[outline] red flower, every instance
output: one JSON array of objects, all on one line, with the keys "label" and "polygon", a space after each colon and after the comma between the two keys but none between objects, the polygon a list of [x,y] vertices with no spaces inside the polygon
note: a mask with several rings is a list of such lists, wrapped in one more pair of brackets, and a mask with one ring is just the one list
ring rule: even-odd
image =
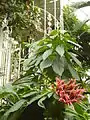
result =
[{"label": "red flower", "polygon": [[71,104],[75,102],[77,102],[83,99],[84,98],[83,93],[86,91],[84,89],[80,89],[80,88],[79,84],[76,84],[76,80],[71,79],[68,83],[65,83],[64,80],[60,80],[57,76],[56,78],[56,94],[60,97],[59,100],[59,101],[63,102],[67,104]]}]

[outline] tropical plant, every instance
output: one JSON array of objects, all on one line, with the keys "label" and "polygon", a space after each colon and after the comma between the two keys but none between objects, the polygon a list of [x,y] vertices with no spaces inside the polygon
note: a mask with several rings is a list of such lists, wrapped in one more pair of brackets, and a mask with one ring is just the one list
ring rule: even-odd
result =
[{"label": "tropical plant", "polygon": [[[90,51],[89,48],[90,50],[89,39],[89,34],[90,34],[89,32],[90,26],[86,24],[89,20],[89,19],[82,22],[78,20],[76,16],[75,15],[75,11],[78,10],[74,7],[75,3],[74,3],[70,6],[65,6],[64,9],[64,20],[65,30],[67,30],[73,38],[73,35],[76,39],[77,42],[81,47],[75,51],[77,51],[77,57],[82,64],[83,68],[84,66],[84,71],[81,71],[82,73],[82,78],[86,76],[87,76],[87,80],[89,76],[88,76],[84,74],[83,73],[86,73],[86,70],[87,72],[90,66],[88,65],[90,65],[89,60],[90,62],[90,57],[88,51]],[[78,5],[80,5],[79,3]],[[69,17],[68,15],[69,13]]]},{"label": "tropical plant", "polygon": [[81,67],[81,62],[75,57],[77,56],[74,47],[75,49],[75,45],[77,48],[81,46],[79,45],[74,41],[76,41],[75,38],[71,38],[69,34],[65,31],[66,32],[62,33],[58,30],[53,30],[55,31],[52,31],[50,35],[38,42],[37,41],[35,48],[34,46],[34,50],[36,47],[35,53],[33,50],[33,54],[30,57],[30,59],[28,59],[27,58],[26,63],[30,63],[26,65],[30,66],[29,71],[33,69],[30,69],[31,67],[34,68],[38,66],[39,67],[39,71],[41,71],[48,75],[53,73],[54,71],[55,73],[56,74],[60,76],[63,76],[64,77],[66,72],[64,71],[68,71],[69,78],[71,73],[71,76],[77,79],[79,79],[79,77],[76,70],[72,67],[74,66],[76,67],[77,65]]},{"label": "tropical plant", "polygon": [[[79,80],[80,79],[76,68],[79,67],[80,67],[82,70],[80,61],[76,58],[75,50],[74,47],[80,47],[76,42],[75,44],[75,39],[70,37],[70,36],[66,31],[63,33],[60,32],[60,30],[53,30],[50,35],[43,39],[37,42],[31,44],[32,52],[32,54],[29,58],[25,60],[24,65],[24,75],[21,79],[16,81],[12,84],[9,86],[5,86],[1,88],[1,102],[2,100],[1,109],[1,115],[2,115],[1,119],[4,120],[17,120],[19,114],[20,117],[20,112],[22,112],[25,108],[27,106],[37,100],[39,100],[38,103],[41,107],[45,108],[44,104],[42,102],[46,100],[45,99],[49,98],[48,99],[52,97],[53,93],[53,92],[50,87],[55,80],[55,78],[57,75],[65,79],[66,78],[72,77],[77,79]],[[56,104],[58,103],[56,102],[55,102]],[[67,73],[68,70],[68,75]],[[17,118],[14,117],[16,116]],[[75,70],[74,68],[75,66]]]},{"label": "tropical plant", "polygon": [[81,102],[83,103],[76,103],[78,104],[75,103],[74,105],[70,106],[67,107],[65,112],[66,114],[66,120],[79,120],[77,119],[82,120],[89,120],[90,118],[90,116],[89,105],[85,105],[85,103]]}]

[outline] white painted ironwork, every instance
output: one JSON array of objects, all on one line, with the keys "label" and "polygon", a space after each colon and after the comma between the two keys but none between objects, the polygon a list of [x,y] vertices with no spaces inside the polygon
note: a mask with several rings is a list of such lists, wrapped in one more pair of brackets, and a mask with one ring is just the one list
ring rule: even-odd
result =
[{"label": "white painted ironwork", "polygon": [[63,0],[60,0],[60,26],[61,30],[64,30],[64,26],[63,19],[63,8],[64,4]]},{"label": "white painted ironwork", "polygon": [[44,37],[45,37],[47,32],[46,29],[46,0],[44,0]]},{"label": "white painted ironwork", "polygon": [[55,16],[54,23],[54,27],[55,25],[54,29],[56,29],[57,25],[56,14],[56,0],[54,0],[54,18]]},{"label": "white painted ironwork", "polygon": [[[14,55],[14,51],[12,54],[12,46],[14,46],[16,49],[15,45],[17,46],[18,43],[16,44],[14,44],[15,40],[12,40],[14,39],[10,37],[10,34],[12,34],[9,29],[8,24],[8,22],[6,18],[5,18],[2,24],[2,28],[0,30],[0,84],[4,85],[5,84],[9,82],[11,78],[12,79],[15,78],[11,76],[13,76],[13,74],[16,74],[16,77],[19,78],[20,76],[20,72],[21,56],[21,46],[19,43],[19,47],[20,47],[18,51],[18,61],[17,58],[14,58],[13,66],[14,64],[13,73],[12,75],[12,65],[11,67],[12,61],[12,55],[13,53]],[[53,2],[53,8],[50,9],[54,9],[53,12],[53,13],[48,12],[47,3],[48,0],[43,0],[44,6],[43,4],[44,8],[45,9],[41,8],[40,9],[43,14],[43,18],[39,19],[41,20],[45,23],[43,25],[44,33],[44,37],[46,37],[46,35],[50,33],[53,28],[51,27],[54,26],[54,29],[57,29],[59,25],[58,25],[59,23],[57,19],[57,0],[52,0]],[[63,0],[60,0],[60,24],[61,30],[64,30],[63,19]],[[33,1],[33,5],[34,7],[34,3]],[[7,28],[4,30],[2,29]],[[17,66],[18,64],[18,68]]]},{"label": "white painted ironwork", "polygon": [[7,19],[5,18],[2,24],[1,30],[0,33],[1,33],[0,40],[1,41],[0,48],[0,59],[1,57],[0,62],[0,67],[2,75],[2,77],[0,77],[1,84],[0,82],[0,84],[4,85],[8,82],[9,82],[10,77],[10,73],[11,67],[10,69],[11,63],[11,38],[9,37],[10,33],[10,31],[7,25],[8,23]]},{"label": "white painted ironwork", "polygon": [[52,18],[51,14],[48,14],[47,17],[48,23],[47,21],[48,24],[47,31],[48,35],[51,31],[52,29]]},{"label": "white painted ironwork", "polygon": [[3,85],[4,83],[4,78],[5,64],[5,58],[3,46],[3,35],[2,28],[0,28],[0,85]]}]

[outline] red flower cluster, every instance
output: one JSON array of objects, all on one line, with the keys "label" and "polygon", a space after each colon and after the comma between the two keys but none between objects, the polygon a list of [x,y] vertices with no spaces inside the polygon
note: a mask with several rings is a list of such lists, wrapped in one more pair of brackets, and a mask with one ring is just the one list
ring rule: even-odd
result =
[{"label": "red flower cluster", "polygon": [[86,91],[84,89],[80,89],[79,84],[76,84],[76,80],[71,79],[68,83],[66,83],[62,80],[60,80],[57,76],[56,79],[56,94],[60,97],[59,100],[59,101],[63,102],[67,104],[71,104],[75,102],[77,102],[83,99],[84,98],[83,93]]}]

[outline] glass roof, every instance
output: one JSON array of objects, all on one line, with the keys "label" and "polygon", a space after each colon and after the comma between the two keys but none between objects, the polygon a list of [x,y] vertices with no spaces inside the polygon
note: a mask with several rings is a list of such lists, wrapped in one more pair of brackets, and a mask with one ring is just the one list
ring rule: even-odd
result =
[{"label": "glass roof", "polygon": [[[89,19],[90,19],[90,7],[88,6],[89,7],[84,7],[77,10],[75,14],[77,15],[78,19],[80,19],[82,21]],[[69,4],[77,2],[85,2],[90,1],[90,0],[64,0],[64,5],[67,4]],[[89,21],[88,23],[90,23]]]},{"label": "glass roof", "polygon": [[[80,19],[82,21],[89,19],[90,19],[90,7],[88,6],[89,7],[85,7],[78,9],[77,10],[75,14],[77,15],[78,19]],[[47,0],[47,7],[48,9],[46,10],[52,14],[53,14],[53,0]],[[63,0],[64,5],[73,3],[78,2],[85,2],[90,1],[90,0]],[[42,0],[34,0],[36,5],[37,5],[42,8],[44,7],[44,1]],[[57,18],[58,18],[60,14],[59,11],[59,3],[58,5],[59,0],[55,0],[57,1]]]}]

